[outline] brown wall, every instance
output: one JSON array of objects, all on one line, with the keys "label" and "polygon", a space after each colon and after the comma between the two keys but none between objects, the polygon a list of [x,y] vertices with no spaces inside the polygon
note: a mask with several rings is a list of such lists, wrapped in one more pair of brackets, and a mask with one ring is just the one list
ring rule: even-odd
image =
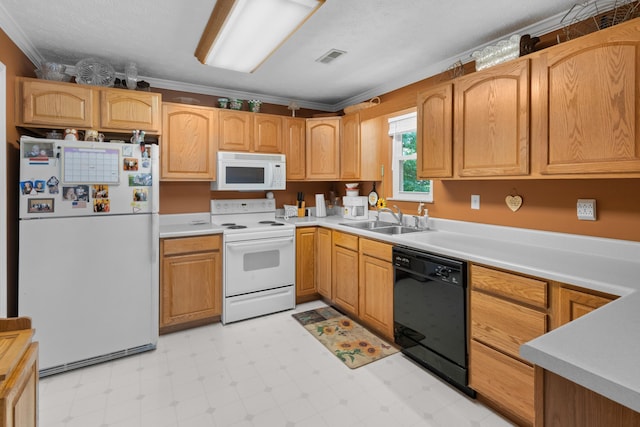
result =
[{"label": "brown wall", "polygon": [[[213,199],[265,198],[265,192],[210,191],[210,182],[167,182],[163,181],[160,185],[160,214],[173,214],[199,212],[210,212],[210,206],[209,201]],[[286,191],[273,191],[277,207],[281,209],[284,204],[295,205],[298,192],[304,192],[306,207],[315,206],[315,193],[323,193],[328,197],[329,191],[342,187],[339,183],[323,182],[288,182]]]},{"label": "brown wall", "polygon": [[[18,243],[18,222],[17,213],[19,164],[18,145],[20,134],[14,125],[15,119],[15,109],[14,105],[15,95],[15,76],[34,76],[34,66],[30,61],[7,36],[0,28],[0,60],[6,67],[6,103],[7,115],[6,119],[7,127],[6,131],[7,143],[7,162],[6,169],[3,164],[0,169],[6,176],[8,185],[7,200],[0,204],[1,208],[7,210],[7,267],[8,299],[9,303],[8,312],[10,316],[17,314],[17,285]],[[11,186],[10,183],[17,183]]]}]

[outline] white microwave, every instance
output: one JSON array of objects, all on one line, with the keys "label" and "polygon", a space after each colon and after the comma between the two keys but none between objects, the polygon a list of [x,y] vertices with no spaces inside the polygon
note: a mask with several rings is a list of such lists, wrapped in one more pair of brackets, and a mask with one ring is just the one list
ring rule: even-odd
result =
[{"label": "white microwave", "polygon": [[286,190],[286,167],[285,154],[270,154],[220,151],[217,155],[217,181],[211,183],[211,190],[246,191],[275,190]]}]

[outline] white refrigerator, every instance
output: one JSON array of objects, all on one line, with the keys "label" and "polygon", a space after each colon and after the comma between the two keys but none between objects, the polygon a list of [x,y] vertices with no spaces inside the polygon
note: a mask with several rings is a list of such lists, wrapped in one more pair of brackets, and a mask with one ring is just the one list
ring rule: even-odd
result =
[{"label": "white refrigerator", "polygon": [[20,143],[20,194],[18,315],[31,317],[36,332],[34,339],[40,342],[40,377],[156,348],[158,336],[159,279],[158,145],[146,145],[39,139],[22,137]]}]

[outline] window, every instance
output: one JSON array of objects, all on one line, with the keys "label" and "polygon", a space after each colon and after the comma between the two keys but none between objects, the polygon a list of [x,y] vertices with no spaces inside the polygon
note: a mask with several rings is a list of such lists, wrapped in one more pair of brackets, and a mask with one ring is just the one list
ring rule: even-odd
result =
[{"label": "window", "polygon": [[419,180],[417,177],[417,140],[416,129],[417,129],[416,112],[389,118],[389,134],[392,138],[393,150],[392,166],[393,184],[393,200],[433,202],[433,185],[431,180]]}]

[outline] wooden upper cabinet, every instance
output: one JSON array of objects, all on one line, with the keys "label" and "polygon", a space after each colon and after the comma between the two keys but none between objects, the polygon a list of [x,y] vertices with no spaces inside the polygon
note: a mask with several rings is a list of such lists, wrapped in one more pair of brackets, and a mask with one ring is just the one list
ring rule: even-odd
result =
[{"label": "wooden upper cabinet", "polygon": [[306,128],[306,160],[307,178],[324,180],[329,179],[339,179],[340,175],[340,142],[341,120],[339,116],[334,118],[307,119]]},{"label": "wooden upper cabinet", "polygon": [[340,150],[340,179],[351,179],[355,180],[360,179],[361,175],[360,166],[361,147],[360,132],[360,117],[359,113],[354,113],[343,116],[341,120],[341,126],[342,138]]},{"label": "wooden upper cabinet", "polygon": [[377,117],[360,121],[360,180],[365,181],[382,181],[383,150],[386,150],[390,145],[390,138],[388,134],[388,123],[386,117]]},{"label": "wooden upper cabinet", "polygon": [[71,126],[82,128],[94,128],[93,114],[94,108],[94,100],[97,93],[90,87],[67,83],[50,82],[43,80],[16,78],[16,113],[18,117],[17,124],[26,125],[61,127]]},{"label": "wooden upper cabinet", "polygon": [[525,175],[529,174],[529,157],[530,65],[530,60],[526,58],[513,61],[462,77],[455,82],[454,91],[455,116],[454,123],[454,147],[457,164],[456,175],[462,177],[499,176],[510,176]]},{"label": "wooden upper cabinet", "polygon": [[223,151],[251,151],[267,153],[279,153],[283,152],[283,120],[281,116],[248,112],[231,110],[219,110],[219,149]]},{"label": "wooden upper cabinet", "polygon": [[135,129],[143,130],[146,132],[156,134],[160,132],[162,128],[161,113],[161,95],[156,93],[132,91],[133,90],[113,89],[100,89],[100,124],[99,128],[103,130],[124,130],[129,131]]},{"label": "wooden upper cabinet", "polygon": [[301,118],[285,117],[283,120],[283,134],[284,150],[286,157],[287,180],[304,180],[306,177],[306,149],[305,145],[306,137],[306,119]]},{"label": "wooden upper cabinet", "polygon": [[264,114],[254,113],[253,122],[253,135],[254,151],[268,153],[279,153],[283,152],[282,142],[283,138],[283,120],[282,116]]},{"label": "wooden upper cabinet", "polygon": [[251,113],[229,110],[219,110],[219,149],[230,151],[249,151],[252,144],[252,136],[253,126]]},{"label": "wooden upper cabinet", "polygon": [[417,173],[419,178],[427,179],[434,178],[445,178],[453,176],[453,154],[452,150],[453,128],[453,84],[450,83],[419,93],[417,101]]},{"label": "wooden upper cabinet", "polygon": [[541,149],[540,158],[542,174],[578,174],[640,172],[640,85],[638,81],[640,70],[640,23],[635,20],[630,22],[568,42],[541,52],[534,64],[534,81],[539,87],[539,101],[535,103],[534,120],[536,143]]},{"label": "wooden upper cabinet", "polygon": [[211,108],[165,103],[163,107],[163,137],[160,145],[161,153],[161,179],[190,180],[200,180],[211,181],[216,179],[216,147],[217,115],[215,110]]}]

